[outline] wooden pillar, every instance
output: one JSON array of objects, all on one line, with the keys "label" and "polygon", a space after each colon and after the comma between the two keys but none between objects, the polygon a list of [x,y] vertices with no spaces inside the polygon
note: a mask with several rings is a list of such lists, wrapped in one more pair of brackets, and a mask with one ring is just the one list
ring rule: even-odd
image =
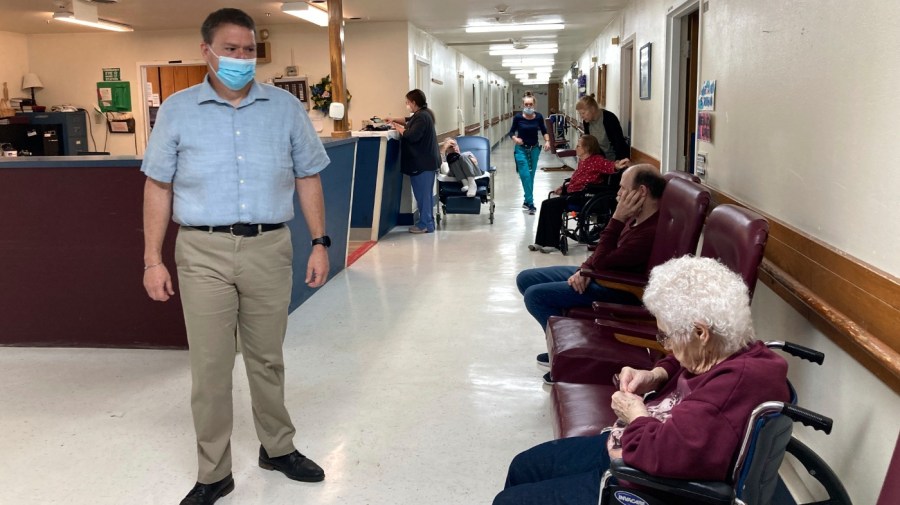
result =
[{"label": "wooden pillar", "polygon": [[328,7],[329,23],[328,28],[332,91],[332,101],[343,103],[345,107],[344,119],[333,121],[333,127],[332,138],[346,138],[350,137],[346,92],[344,43],[344,29],[342,9],[342,0],[328,0]]}]

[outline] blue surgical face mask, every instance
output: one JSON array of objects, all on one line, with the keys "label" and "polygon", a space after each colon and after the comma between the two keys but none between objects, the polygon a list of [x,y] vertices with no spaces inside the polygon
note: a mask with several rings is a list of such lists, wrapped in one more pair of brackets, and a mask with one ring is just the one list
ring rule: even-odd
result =
[{"label": "blue surgical face mask", "polygon": [[523,109],[523,113],[529,115],[534,114],[535,110],[533,107],[524,107]]},{"label": "blue surgical face mask", "polygon": [[228,88],[234,91],[240,90],[253,80],[255,73],[256,59],[242,59],[227,57],[220,57],[210,48],[210,52],[217,58],[219,63],[216,75],[221,82]]}]

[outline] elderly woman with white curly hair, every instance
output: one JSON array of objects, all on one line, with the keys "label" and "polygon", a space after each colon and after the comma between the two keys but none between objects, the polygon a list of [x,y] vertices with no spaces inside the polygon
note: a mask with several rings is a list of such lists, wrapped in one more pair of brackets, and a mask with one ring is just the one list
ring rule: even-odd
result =
[{"label": "elderly woman with white curly hair", "polygon": [[[787,363],[755,338],[751,320],[748,291],[740,277],[713,259],[684,256],[654,268],[642,301],[657,320],[659,341],[672,354],[658,362],[653,370],[637,370],[625,366],[617,376],[619,390],[612,397],[612,406],[620,421],[597,436],[562,439],[541,444],[518,455],[510,466],[505,489],[494,499],[494,505],[555,504],[597,504],[600,479],[612,458],[623,458],[625,463],[653,475],[672,478],[726,481],[752,410],[763,401],[789,401],[789,394],[786,383]],[[644,394],[656,391],[645,400]]]}]

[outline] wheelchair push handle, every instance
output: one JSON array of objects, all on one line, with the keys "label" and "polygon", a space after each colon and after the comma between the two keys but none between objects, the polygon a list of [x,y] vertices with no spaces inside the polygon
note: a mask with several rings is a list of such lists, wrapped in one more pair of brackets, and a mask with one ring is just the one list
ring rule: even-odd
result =
[{"label": "wheelchair push handle", "polygon": [[785,404],[781,412],[794,420],[812,428],[830,434],[832,429],[833,423],[832,419],[807,409],[791,404]]},{"label": "wheelchair push handle", "polygon": [[784,341],[772,341],[765,344],[770,348],[777,348],[793,356],[822,365],[824,361],[824,353],[804,346]]}]

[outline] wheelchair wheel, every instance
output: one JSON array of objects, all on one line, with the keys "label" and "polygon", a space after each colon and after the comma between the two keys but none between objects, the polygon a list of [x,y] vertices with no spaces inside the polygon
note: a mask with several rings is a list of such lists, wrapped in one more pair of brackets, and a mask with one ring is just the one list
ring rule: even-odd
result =
[{"label": "wheelchair wheel", "polygon": [[582,209],[577,218],[577,229],[578,241],[587,244],[593,244],[598,241],[601,233],[608,223],[611,218],[616,206],[616,197],[613,193],[608,195],[599,195],[590,200]]},{"label": "wheelchair wheel", "polygon": [[568,249],[568,239],[565,233],[561,233],[559,242],[558,247],[563,256],[567,255]]}]

